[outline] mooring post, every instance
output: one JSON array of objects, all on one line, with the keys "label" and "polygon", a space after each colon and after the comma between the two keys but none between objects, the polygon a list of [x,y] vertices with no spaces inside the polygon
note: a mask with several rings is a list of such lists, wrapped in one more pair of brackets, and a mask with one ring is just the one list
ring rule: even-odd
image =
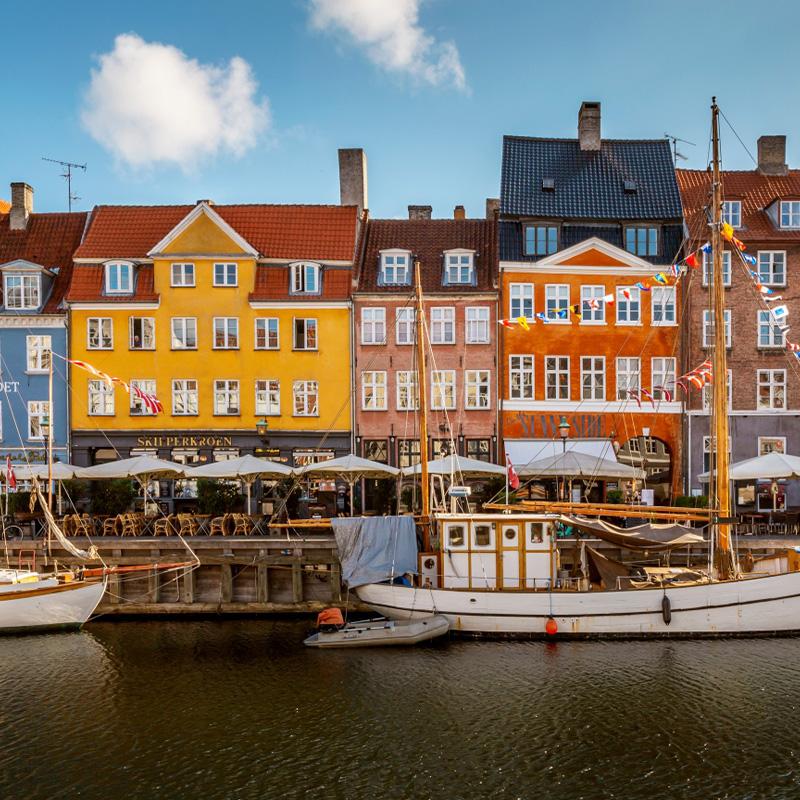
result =
[{"label": "mooring post", "polygon": [[257,602],[266,604],[268,601],[269,589],[268,568],[265,562],[267,555],[267,549],[259,549],[258,554],[259,562],[257,566]]}]

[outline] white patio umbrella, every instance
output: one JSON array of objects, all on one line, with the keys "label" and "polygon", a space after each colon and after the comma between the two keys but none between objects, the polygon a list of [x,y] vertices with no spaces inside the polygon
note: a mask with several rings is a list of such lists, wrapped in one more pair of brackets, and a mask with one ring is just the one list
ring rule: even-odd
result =
[{"label": "white patio umbrella", "polygon": [[63,462],[54,462],[49,468],[47,464],[40,464],[22,465],[14,470],[15,476],[20,480],[29,480],[33,478],[40,480],[48,481],[51,478],[58,482],[57,507],[59,515],[62,510],[62,481],[74,479],[82,468]]},{"label": "white patio umbrella", "polygon": [[520,477],[567,477],[573,479],[603,480],[608,479],[637,479],[642,480],[646,478],[646,474],[644,470],[610,459],[605,459],[586,453],[572,450],[522,465],[517,466],[516,470]]},{"label": "white patio umbrella", "polygon": [[[503,466],[452,454],[445,457],[428,462],[428,475],[435,475],[448,476],[453,475],[465,478],[476,478],[494,475],[505,475],[507,470]],[[404,476],[419,475],[421,471],[421,463],[405,468],[401,471]]]},{"label": "white patio umbrella", "polygon": [[334,476],[348,483],[350,487],[350,514],[354,514],[353,487],[356,482],[364,478],[394,478],[400,474],[400,470],[394,467],[382,463],[359,457],[353,454],[349,454],[333,459],[309,464],[299,470],[297,474],[304,477],[319,478]]},{"label": "white patio umbrella", "polygon": [[186,470],[187,477],[196,478],[237,479],[244,484],[246,491],[248,514],[251,510],[251,491],[252,485],[257,479],[277,480],[294,475],[294,470],[284,464],[266,459],[262,459],[251,455],[245,455],[234,459],[215,462]]},{"label": "white patio umbrella", "polygon": [[[729,476],[731,480],[784,479],[800,479],[800,457],[774,452],[731,464],[729,468]],[[708,482],[710,473],[706,472],[699,475],[699,481]]]}]

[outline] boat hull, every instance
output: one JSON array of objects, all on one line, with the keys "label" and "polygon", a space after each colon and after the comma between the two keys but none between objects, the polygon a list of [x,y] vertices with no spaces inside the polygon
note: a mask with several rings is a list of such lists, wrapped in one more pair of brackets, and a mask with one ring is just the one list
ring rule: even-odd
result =
[{"label": "boat hull", "polygon": [[[562,638],[613,637],[636,638],[800,634],[800,572],[780,575],[681,587],[587,592],[553,591],[486,591],[414,588],[387,584],[368,584],[355,590],[360,599],[381,614],[394,619],[408,619],[435,614],[446,616],[454,633],[477,636]],[[556,622],[557,632],[549,635],[545,627],[551,618]]]},{"label": "boat hull", "polygon": [[340,630],[328,632],[317,632],[303,641],[306,646],[320,648],[341,648],[387,646],[412,646],[445,635],[449,629],[449,621],[440,615],[426,615],[426,618],[417,618],[400,621],[390,620],[369,620],[359,623],[350,623]]}]

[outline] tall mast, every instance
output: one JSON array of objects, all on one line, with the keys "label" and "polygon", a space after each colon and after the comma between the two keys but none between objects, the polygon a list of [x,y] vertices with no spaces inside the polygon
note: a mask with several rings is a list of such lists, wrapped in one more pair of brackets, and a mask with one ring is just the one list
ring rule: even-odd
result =
[{"label": "tall mast", "polygon": [[421,282],[421,269],[419,260],[415,260],[414,267],[416,298],[416,331],[417,365],[420,424],[420,446],[423,526],[425,549],[428,550],[428,521],[430,514],[430,493],[428,467],[427,387],[427,376],[424,337],[424,311]]},{"label": "tall mast", "polygon": [[725,300],[721,228],[722,220],[722,193],[719,151],[719,112],[715,96],[712,100],[712,139],[713,155],[712,174],[713,186],[711,236],[712,254],[714,341],[713,376],[712,388],[713,398],[712,418],[714,439],[712,464],[717,517],[715,558],[718,577],[724,579],[733,577],[734,570],[731,545],[730,516],[731,511],[729,469],[729,448],[726,339],[725,332]]},{"label": "tall mast", "polygon": [[52,489],[53,481],[52,475],[53,467],[53,448],[54,424],[53,403],[53,366],[52,343],[49,355],[48,386],[48,429],[47,452],[48,474],[48,508],[52,513],[53,501],[53,493]]}]

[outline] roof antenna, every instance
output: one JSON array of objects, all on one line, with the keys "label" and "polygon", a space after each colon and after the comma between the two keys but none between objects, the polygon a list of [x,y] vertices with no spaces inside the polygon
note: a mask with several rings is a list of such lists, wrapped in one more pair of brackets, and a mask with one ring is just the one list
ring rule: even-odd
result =
[{"label": "roof antenna", "polygon": [[676,166],[678,159],[684,160],[688,160],[685,155],[678,151],[677,144],[679,142],[692,146],[696,146],[695,143],[671,135],[665,132],[664,136],[670,141],[673,153],[673,161]]},{"label": "roof antenna", "polygon": [[68,188],[68,209],[71,213],[72,207],[72,201],[82,199],[78,196],[73,194],[71,189],[72,175],[72,170],[77,169],[86,170],[87,165],[63,161],[42,156],[42,160],[58,164],[63,167],[65,171],[61,175],[66,179]]}]

